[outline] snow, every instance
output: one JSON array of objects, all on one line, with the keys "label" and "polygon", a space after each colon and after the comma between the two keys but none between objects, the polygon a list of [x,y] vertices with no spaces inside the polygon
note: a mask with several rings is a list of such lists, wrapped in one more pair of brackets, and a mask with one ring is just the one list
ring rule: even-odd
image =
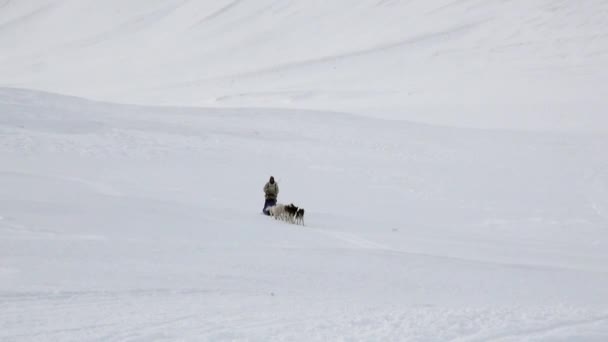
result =
[{"label": "snow", "polygon": [[[295,1],[30,1],[0,1],[0,341],[329,341],[605,341],[608,337],[608,125],[602,86],[608,80],[606,6],[604,1]],[[306,208],[306,227],[291,225],[260,215],[263,204],[262,186],[272,174],[280,185],[279,201]]]},{"label": "snow", "polygon": [[233,0],[201,1],[167,0],[162,1],[112,0],[53,1],[49,0],[8,1],[0,9],[0,84],[6,86],[42,90],[114,102],[181,106],[287,108],[341,111],[388,119],[405,119],[429,123],[488,128],[608,130],[608,121],[605,114],[606,98],[600,90],[608,81],[608,41],[607,26],[608,4],[605,0],[567,1],[549,0],[527,1],[436,0],[432,1],[350,0],[317,1]]},{"label": "snow", "polygon": [[[122,106],[22,90],[3,89],[0,93],[1,123],[0,270],[1,340],[294,340],[426,340],[472,340],[568,337],[605,339],[608,333],[607,219],[604,215],[608,196],[606,162],[600,152],[607,142],[604,135],[494,131],[441,127],[378,120],[329,112],[247,109],[211,109]],[[306,228],[279,223],[259,214],[262,204],[261,187],[272,172],[281,186],[280,201],[292,201],[307,209]]]}]

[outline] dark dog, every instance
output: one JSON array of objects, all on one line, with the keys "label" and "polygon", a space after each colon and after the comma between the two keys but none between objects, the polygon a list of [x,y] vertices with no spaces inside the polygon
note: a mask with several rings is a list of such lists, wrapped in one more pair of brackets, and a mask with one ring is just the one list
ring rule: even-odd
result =
[{"label": "dark dog", "polygon": [[304,226],[304,216],[305,210],[302,208],[298,208],[295,215],[295,222],[296,224],[300,224]]},{"label": "dark dog", "polygon": [[286,213],[287,218],[286,220],[291,223],[300,224],[304,225],[304,214],[305,212],[303,208],[299,208],[292,203],[284,207]]},{"label": "dark dog", "polygon": [[291,223],[294,223],[297,212],[299,208],[292,203],[284,207],[287,216],[287,221]]}]

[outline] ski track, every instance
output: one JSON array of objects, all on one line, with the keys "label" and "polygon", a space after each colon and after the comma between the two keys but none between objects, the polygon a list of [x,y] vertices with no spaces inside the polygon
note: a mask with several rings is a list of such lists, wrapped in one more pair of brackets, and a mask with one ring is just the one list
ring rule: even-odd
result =
[{"label": "ski track", "polygon": [[237,6],[238,6],[241,1],[239,0],[235,0],[231,2],[212,13],[199,20],[198,22],[191,26],[194,27],[204,24],[205,24],[214,19],[229,11],[233,8]]},{"label": "ski track", "polygon": [[485,265],[490,265],[508,268],[517,268],[527,270],[538,270],[557,271],[578,273],[581,272],[588,272],[608,275],[608,272],[602,271],[583,270],[574,268],[565,267],[561,267],[553,265],[514,263],[477,259],[472,259],[454,256],[413,252],[404,250],[396,249],[384,244],[378,243],[354,234],[340,231],[328,230],[306,227],[306,228],[321,234],[346,243],[351,246],[357,249],[394,254],[423,257],[441,260],[447,260],[455,262]]}]

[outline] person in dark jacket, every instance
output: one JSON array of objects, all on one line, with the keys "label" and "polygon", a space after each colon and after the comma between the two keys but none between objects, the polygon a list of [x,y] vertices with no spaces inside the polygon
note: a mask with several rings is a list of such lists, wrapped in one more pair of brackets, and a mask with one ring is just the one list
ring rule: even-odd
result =
[{"label": "person in dark jacket", "polygon": [[269,180],[265,185],[263,190],[265,194],[265,202],[263,212],[266,215],[270,215],[269,208],[275,206],[277,202],[278,192],[279,194],[279,189],[278,185],[275,181],[272,175]]}]

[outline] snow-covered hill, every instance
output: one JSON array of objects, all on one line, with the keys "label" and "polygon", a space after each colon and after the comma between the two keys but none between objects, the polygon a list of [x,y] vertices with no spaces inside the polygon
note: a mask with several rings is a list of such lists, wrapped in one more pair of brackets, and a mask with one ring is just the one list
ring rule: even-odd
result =
[{"label": "snow-covered hill", "polygon": [[[604,87],[608,80],[608,4],[604,1],[392,0],[333,1],[23,0],[0,2],[0,341],[608,341],[608,125]],[[280,184],[279,202],[292,202],[306,209],[306,228],[285,224],[260,215],[263,202],[262,186],[272,174]]]},{"label": "snow-covered hill", "polygon": [[[393,122],[326,112],[247,109],[220,110],[120,106],[27,91],[6,89],[0,91],[0,304],[0,339],[4,341],[161,340],[451,340],[587,338],[608,336],[608,165],[602,152],[608,142],[605,136],[525,133],[446,128]],[[259,214],[262,204],[261,189],[269,174],[275,174],[281,187],[280,201],[297,203],[307,209],[307,228],[281,224]]]},{"label": "snow-covered hill", "polygon": [[607,102],[602,90],[608,82],[608,3],[603,0],[536,0],[532,1],[440,0],[429,1],[359,0],[310,1],[242,0],[194,1],[178,0],[92,0],[70,1],[44,0],[14,1],[7,0],[0,9],[0,86],[31,88],[115,102],[226,107],[303,108],[352,112],[375,117],[404,119],[461,126],[608,130],[605,112]]}]

